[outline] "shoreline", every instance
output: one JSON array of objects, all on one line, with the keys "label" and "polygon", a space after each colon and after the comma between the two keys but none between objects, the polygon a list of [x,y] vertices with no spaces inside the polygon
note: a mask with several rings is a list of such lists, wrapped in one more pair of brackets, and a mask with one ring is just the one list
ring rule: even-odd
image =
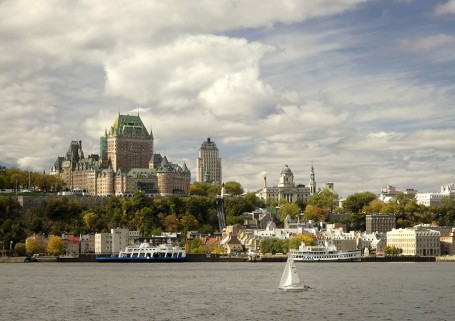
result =
[{"label": "shoreline", "polygon": [[[262,263],[285,262],[287,258],[286,256],[268,256],[260,258],[252,259],[249,257],[225,257],[217,255],[193,254],[187,254],[187,258],[186,263],[215,263],[219,262],[224,263],[233,263],[237,262],[252,263]],[[95,259],[96,255],[81,255],[76,258],[61,258],[54,256],[42,256],[38,257],[36,262],[27,262],[26,257],[0,257],[0,263],[52,263],[50,262],[67,263],[77,262],[84,263],[96,263]],[[392,262],[455,262],[455,256],[422,257],[410,256],[398,256],[396,257],[363,257],[360,263],[365,262],[381,262],[385,263]],[[307,261],[303,263],[345,263],[343,262],[327,262]]]}]

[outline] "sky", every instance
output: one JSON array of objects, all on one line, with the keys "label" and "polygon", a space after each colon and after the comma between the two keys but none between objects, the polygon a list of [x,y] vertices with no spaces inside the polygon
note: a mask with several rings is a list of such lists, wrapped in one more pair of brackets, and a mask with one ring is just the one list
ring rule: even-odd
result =
[{"label": "sky", "polygon": [[285,0],[154,1],[2,0],[0,4],[0,165],[35,171],[49,171],[57,157],[64,155],[72,140],[81,140],[85,155],[99,154],[99,138],[113,123],[118,114],[139,114],[145,125],[154,135],[154,150],[180,166],[185,162],[195,178],[198,149],[208,137],[216,143],[222,159],[223,181],[238,181],[249,193],[261,189],[267,176],[267,185],[277,185],[281,170],[286,164],[293,171],[295,183],[307,185],[312,165],[319,188],[331,181],[340,196],[367,191],[379,193],[383,186],[392,185],[398,190],[413,188],[423,192],[439,192],[441,186],[455,181],[455,111],[455,0],[321,0],[317,1]]}]

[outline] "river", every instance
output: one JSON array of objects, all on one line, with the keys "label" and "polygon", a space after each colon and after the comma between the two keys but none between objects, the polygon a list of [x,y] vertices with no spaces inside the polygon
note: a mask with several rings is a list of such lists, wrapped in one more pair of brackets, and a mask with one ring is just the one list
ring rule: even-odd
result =
[{"label": "river", "polygon": [[37,263],[0,264],[0,320],[56,320],[60,321],[83,320],[231,320],[277,320],[281,321],[296,320],[450,320],[455,319],[455,308],[453,295],[455,288],[455,263],[297,263],[298,274],[313,288],[307,292],[285,293],[276,290],[285,263],[144,263],[140,264],[103,263]]}]

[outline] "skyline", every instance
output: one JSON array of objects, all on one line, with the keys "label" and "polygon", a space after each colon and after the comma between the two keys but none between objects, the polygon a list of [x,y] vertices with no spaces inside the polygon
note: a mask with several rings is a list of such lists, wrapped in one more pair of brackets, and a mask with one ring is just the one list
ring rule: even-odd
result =
[{"label": "skyline", "polygon": [[208,136],[217,144],[222,160],[224,181],[237,181],[249,192],[255,191],[263,186],[263,176],[269,185],[276,185],[282,168],[287,164],[293,172],[296,184],[308,184],[310,169],[314,165],[318,188],[331,181],[341,197],[363,191],[378,193],[383,186],[391,185],[400,190],[413,187],[421,192],[438,192],[440,186],[454,181],[455,160],[453,143],[455,116],[450,107],[455,97],[455,1],[367,0],[285,1],[218,1],[215,6],[209,1],[188,2],[172,1],[113,2],[109,1],[29,1],[18,0],[0,2],[0,92],[3,124],[0,128],[0,165],[36,171],[49,171],[57,157],[65,154],[72,140],[82,141],[84,154],[99,154],[99,138],[112,124],[117,114],[139,114],[148,130],[152,129],[155,140],[154,151],[166,156],[173,163],[186,163],[195,180],[198,150]]}]

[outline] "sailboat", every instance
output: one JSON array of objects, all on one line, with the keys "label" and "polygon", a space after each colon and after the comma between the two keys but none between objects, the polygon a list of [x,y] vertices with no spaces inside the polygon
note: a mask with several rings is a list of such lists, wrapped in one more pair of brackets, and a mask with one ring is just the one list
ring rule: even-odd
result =
[{"label": "sailboat", "polygon": [[301,283],[293,258],[289,255],[279,284],[278,289],[285,291],[302,291],[310,289],[310,287]]}]

